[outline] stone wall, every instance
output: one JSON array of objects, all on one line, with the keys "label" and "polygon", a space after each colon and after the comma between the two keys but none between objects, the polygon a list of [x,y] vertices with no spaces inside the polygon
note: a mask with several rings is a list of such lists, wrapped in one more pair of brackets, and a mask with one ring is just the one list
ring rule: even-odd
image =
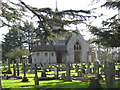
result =
[{"label": "stone wall", "polygon": [[41,63],[45,64],[50,63],[56,63],[56,55],[54,51],[44,51],[40,52],[34,52],[32,55],[32,63],[37,63],[35,64]]},{"label": "stone wall", "polygon": [[81,35],[76,36],[75,34],[74,36],[72,36],[71,40],[68,42],[67,47],[67,52],[68,50],[67,55],[67,62],[72,63],[74,63],[74,46],[76,42],[79,42],[81,45],[81,57],[80,62],[87,62],[88,61],[87,56],[88,58],[87,54],[89,50],[89,45],[88,45],[86,41],[85,43],[85,41]]}]

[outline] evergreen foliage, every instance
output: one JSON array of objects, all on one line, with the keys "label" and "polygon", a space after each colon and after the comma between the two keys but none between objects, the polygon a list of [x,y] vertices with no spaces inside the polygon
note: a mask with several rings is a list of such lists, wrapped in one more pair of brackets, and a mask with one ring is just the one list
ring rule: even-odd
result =
[{"label": "evergreen foliage", "polygon": [[[94,26],[88,25],[89,29],[90,29],[91,33],[98,37],[96,40],[93,41],[96,42],[98,44],[100,44],[104,46],[111,47],[120,47],[120,19],[116,17],[119,15],[114,15],[113,17],[106,19],[108,20],[103,20],[102,23],[102,27],[99,28]],[[106,2],[105,4],[100,7],[106,7],[110,9],[112,8],[113,9],[118,9],[119,11],[120,7],[120,2]]]}]

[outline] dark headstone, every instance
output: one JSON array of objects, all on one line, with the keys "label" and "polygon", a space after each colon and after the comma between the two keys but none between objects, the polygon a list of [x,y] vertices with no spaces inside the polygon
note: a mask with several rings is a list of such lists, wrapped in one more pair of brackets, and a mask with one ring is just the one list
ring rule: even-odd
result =
[{"label": "dark headstone", "polygon": [[27,77],[23,77],[21,82],[28,82],[28,81]]},{"label": "dark headstone", "polygon": [[41,72],[41,77],[46,77],[46,72],[44,71]]},{"label": "dark headstone", "polygon": [[63,81],[65,78],[65,73],[62,73],[61,78]]},{"label": "dark headstone", "polygon": [[12,74],[12,71],[11,70],[7,70],[6,74]]},{"label": "dark headstone", "polygon": [[96,77],[97,78],[100,80],[103,80],[103,77],[99,74],[97,74]]},{"label": "dark headstone", "polygon": [[105,63],[104,67],[105,65],[104,69],[105,68],[104,72],[105,70],[104,74],[105,73],[106,87],[107,88],[115,88],[115,64],[111,62],[106,62],[108,63]]},{"label": "dark headstone", "polygon": [[35,76],[34,79],[35,85],[39,85],[39,80],[38,76]]},{"label": "dark headstone", "polygon": [[99,79],[93,77],[91,78],[90,79],[90,83],[89,87],[92,88],[101,88],[101,86],[99,82]]},{"label": "dark headstone", "polygon": [[81,66],[83,67],[81,68],[86,69],[86,66],[84,65]]},{"label": "dark headstone", "polygon": [[77,64],[75,67],[75,71],[78,72],[79,68],[79,66]]},{"label": "dark headstone", "polygon": [[115,76],[116,74],[119,78],[120,76],[120,70],[115,70]]},{"label": "dark headstone", "polygon": [[87,68],[86,73],[88,74],[92,72],[91,69],[92,68]]},{"label": "dark headstone", "polygon": [[70,71],[70,65],[68,63],[66,66],[66,76],[64,80],[65,81],[73,81],[71,80]]},{"label": "dark headstone", "polygon": [[83,76],[81,71],[78,72],[78,77],[82,77]]},{"label": "dark headstone", "polygon": [[85,69],[81,68],[81,71],[84,75],[85,73]]}]

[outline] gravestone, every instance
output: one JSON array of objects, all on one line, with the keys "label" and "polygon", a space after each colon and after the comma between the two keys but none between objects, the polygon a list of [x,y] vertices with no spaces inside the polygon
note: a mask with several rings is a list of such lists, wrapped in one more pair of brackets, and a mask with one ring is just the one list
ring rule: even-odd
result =
[{"label": "gravestone", "polygon": [[103,81],[103,77],[99,74],[97,74],[96,77],[98,79],[101,81]]},{"label": "gravestone", "polygon": [[97,62],[95,63],[96,71],[97,75],[99,75],[99,65],[100,67],[99,62]]},{"label": "gravestone", "polygon": [[65,78],[65,73],[62,73],[61,78],[63,81]]},{"label": "gravestone", "polygon": [[104,68],[102,66],[100,71],[102,75],[103,73],[104,75]]},{"label": "gravestone", "polygon": [[46,77],[46,72],[44,71],[41,72],[41,77]]},{"label": "gravestone", "polygon": [[52,68],[50,67],[52,66],[47,66],[49,67],[47,68],[50,73]]},{"label": "gravestone", "polygon": [[86,73],[88,74],[92,72],[89,70],[91,70],[90,66],[90,62],[88,60],[87,65]]},{"label": "gravestone", "polygon": [[99,62],[95,61],[94,64],[93,70],[93,74],[99,74]]},{"label": "gravestone", "polygon": [[70,64],[67,64],[66,67],[66,76],[64,80],[65,81],[73,81],[71,80],[70,71]]},{"label": "gravestone", "polygon": [[96,74],[96,68],[94,67],[92,67],[92,74]]},{"label": "gravestone", "polygon": [[101,88],[101,86],[99,82],[99,79],[97,78],[92,77],[91,79],[90,77],[90,83],[89,87],[92,88]]},{"label": "gravestone", "polygon": [[81,71],[84,75],[85,73],[85,69],[83,68],[81,68]]},{"label": "gravestone", "polygon": [[58,67],[55,67],[54,72],[54,77],[58,77],[59,75],[58,71]]},{"label": "gravestone", "polygon": [[75,71],[78,72],[79,68],[79,66],[77,64],[75,67]]},{"label": "gravestone", "polygon": [[66,67],[64,65],[62,68],[61,66],[61,71],[66,71]]},{"label": "gravestone", "polygon": [[71,70],[74,70],[73,65],[71,63],[70,66]]},{"label": "gravestone", "polygon": [[119,70],[115,70],[115,75],[117,75],[117,77],[120,77],[120,68]]},{"label": "gravestone", "polygon": [[78,77],[82,77],[83,76],[81,71],[78,71]]},{"label": "gravestone", "polygon": [[106,87],[107,88],[115,88],[115,64],[112,62],[106,62],[104,66],[104,72],[105,70],[104,74],[105,73]]},{"label": "gravestone", "polygon": [[86,67],[83,63],[82,68],[85,69],[86,69]]},{"label": "gravestone", "polygon": [[87,68],[86,73],[88,74],[92,73],[92,69],[91,68]]},{"label": "gravestone", "polygon": [[27,77],[23,77],[21,82],[28,82],[28,81]]},{"label": "gravestone", "polygon": [[87,68],[91,68],[90,67],[91,64],[89,60],[87,63]]}]

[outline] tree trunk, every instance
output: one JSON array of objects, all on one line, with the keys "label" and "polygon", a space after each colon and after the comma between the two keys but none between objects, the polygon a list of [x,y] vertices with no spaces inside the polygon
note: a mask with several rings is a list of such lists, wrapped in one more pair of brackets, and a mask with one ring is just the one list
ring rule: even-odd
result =
[{"label": "tree trunk", "polygon": [[22,82],[28,82],[28,80],[26,76],[26,70],[25,61],[24,63],[22,59],[23,69],[23,71],[24,75],[22,79]]}]

